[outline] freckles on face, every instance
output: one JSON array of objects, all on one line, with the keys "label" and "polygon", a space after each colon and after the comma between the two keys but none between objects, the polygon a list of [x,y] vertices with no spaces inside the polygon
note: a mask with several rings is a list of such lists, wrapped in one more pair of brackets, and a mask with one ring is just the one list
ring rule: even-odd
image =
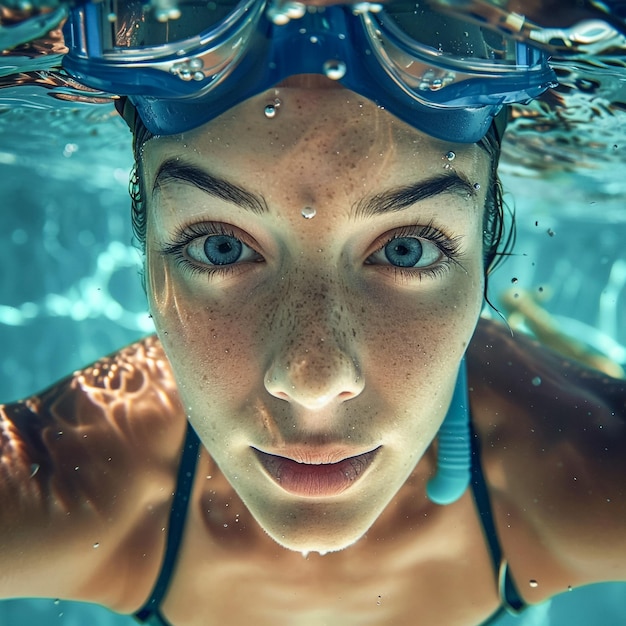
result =
[{"label": "freckles on face", "polygon": [[[451,398],[459,362],[474,329],[482,303],[482,205],[485,196],[461,181],[479,182],[486,189],[487,163],[476,147],[454,146],[461,183],[385,213],[364,218],[356,216],[355,206],[379,206],[381,192],[408,188],[441,175],[450,147],[409,129],[375,107],[355,117],[355,105],[315,107],[316,93],[308,99],[299,93],[283,95],[280,127],[262,117],[261,99],[182,138],[159,140],[147,145],[145,166],[149,181],[166,159],[182,159],[259,197],[265,213],[243,210],[236,202],[184,180],[161,185],[148,211],[147,275],[150,304],[156,327],[174,371],[190,419],[213,458],[262,527],[281,544],[292,549],[340,549],[359,539],[406,481],[435,436]],[[285,492],[259,464],[254,448],[275,455],[309,454],[312,446],[338,458],[379,450],[366,476],[335,498],[307,499]],[[194,253],[204,254],[206,237],[197,231],[219,223],[224,241],[245,243],[249,258],[217,268],[207,260],[189,262],[188,248],[171,242],[192,224]],[[432,258],[423,268],[392,265],[417,239]],[[314,206],[315,216],[306,220],[301,209]]]},{"label": "freckles on face", "polygon": [[192,396],[187,403],[188,415],[202,419],[219,405],[218,399],[229,393],[234,384],[243,393],[259,375],[249,373],[256,361],[254,347],[258,334],[245,313],[245,294],[231,294],[227,300],[217,295],[199,298],[197,291],[179,277],[165,259],[156,254],[148,252],[148,292],[151,310],[158,334],[174,369],[183,399]]}]

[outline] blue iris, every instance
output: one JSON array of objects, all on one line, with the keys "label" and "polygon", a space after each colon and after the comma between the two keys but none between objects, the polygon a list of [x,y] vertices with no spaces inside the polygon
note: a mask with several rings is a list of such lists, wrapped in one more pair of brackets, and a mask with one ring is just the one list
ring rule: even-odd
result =
[{"label": "blue iris", "polygon": [[243,245],[237,238],[227,235],[215,235],[206,238],[204,245],[204,253],[211,263],[215,265],[228,265],[238,261],[242,253]]},{"label": "blue iris", "polygon": [[413,267],[418,263],[422,256],[423,252],[423,248],[419,239],[412,237],[401,237],[391,240],[384,248],[385,256],[390,263],[398,267]]}]

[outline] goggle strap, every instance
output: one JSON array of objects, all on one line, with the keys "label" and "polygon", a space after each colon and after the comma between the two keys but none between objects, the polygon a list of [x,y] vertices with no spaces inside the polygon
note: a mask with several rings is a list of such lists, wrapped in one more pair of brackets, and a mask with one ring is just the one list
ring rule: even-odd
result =
[{"label": "goggle strap", "polygon": [[507,125],[510,118],[510,114],[511,106],[504,106],[497,114],[493,119],[492,123],[493,125],[498,145],[501,145],[505,130]]},{"label": "goggle strap", "polygon": [[137,113],[135,107],[130,101],[128,97],[121,96],[114,100],[114,105],[117,111],[124,120],[133,134],[135,133],[137,117]]}]

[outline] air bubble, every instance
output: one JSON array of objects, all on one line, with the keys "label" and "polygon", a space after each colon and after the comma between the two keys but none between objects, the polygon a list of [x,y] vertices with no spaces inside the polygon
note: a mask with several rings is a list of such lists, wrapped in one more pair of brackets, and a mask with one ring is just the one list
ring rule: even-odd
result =
[{"label": "air bubble", "polygon": [[272,11],[268,10],[268,16],[270,20],[274,25],[281,26],[286,25],[290,20],[289,16],[283,13],[276,11]]},{"label": "air bubble", "polygon": [[514,284],[518,283],[518,278],[514,277],[511,279],[511,283]]},{"label": "air bubble", "polygon": [[307,206],[302,209],[301,214],[303,218],[307,219],[311,219],[315,217],[316,215],[316,209],[312,207]]},{"label": "air bubble", "polygon": [[160,22],[164,23],[170,20],[176,20],[180,18],[181,14],[180,10],[176,6],[171,8],[164,8],[155,10],[155,19]]},{"label": "air bubble", "polygon": [[538,587],[538,583],[537,580],[533,579],[532,578],[529,582],[529,586],[533,588],[537,588]]},{"label": "air bubble", "polygon": [[31,472],[29,477],[32,478],[36,475],[40,468],[40,465],[36,463],[32,463],[30,467]]},{"label": "air bubble", "polygon": [[445,158],[445,159],[449,161],[453,161],[454,160],[456,156],[455,152],[451,151],[450,151],[446,153]]},{"label": "air bubble", "polygon": [[116,21],[117,20],[117,16],[116,13],[112,12],[110,12],[107,16],[107,20],[112,23]]},{"label": "air bubble", "polygon": [[313,35],[313,36],[310,37],[310,43],[314,44],[318,43],[319,40],[318,37]]},{"label": "air bubble", "polygon": [[264,110],[264,114],[266,118],[271,119],[275,117],[277,112],[277,109],[275,105],[271,104],[266,106]]},{"label": "air bubble", "polygon": [[473,187],[476,191],[480,190],[481,187],[479,183],[474,183]]},{"label": "air bubble", "polygon": [[550,228],[548,228],[546,232],[550,237],[554,237],[555,233],[555,231]]},{"label": "air bubble", "polygon": [[347,68],[345,63],[343,61],[335,60],[327,60],[323,66],[323,71],[326,77],[332,80],[339,80],[345,76]]},{"label": "air bubble", "polygon": [[531,380],[533,386],[540,386],[542,382],[541,378],[538,375]]}]

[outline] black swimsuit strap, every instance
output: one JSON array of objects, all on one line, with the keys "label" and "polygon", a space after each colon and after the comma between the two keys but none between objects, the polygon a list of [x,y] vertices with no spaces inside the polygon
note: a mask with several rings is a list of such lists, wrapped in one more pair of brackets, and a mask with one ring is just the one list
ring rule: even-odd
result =
[{"label": "black swimsuit strap", "polygon": [[199,455],[198,452],[200,441],[190,424],[188,424],[177,477],[177,483],[170,514],[166,548],[160,573],[148,601],[144,605],[134,616],[140,621],[145,622],[154,614],[158,612],[162,601],[167,592],[176,562],[184,531],[188,510],[188,505],[194,481],[195,471]]},{"label": "black swimsuit strap", "polygon": [[496,529],[488,490],[481,465],[480,440],[471,423],[472,469],[472,489],[477,508],[479,512],[484,534],[488,544],[502,604],[510,613],[517,614],[524,610],[527,606],[520,594],[510,574],[507,562],[504,558]]}]

